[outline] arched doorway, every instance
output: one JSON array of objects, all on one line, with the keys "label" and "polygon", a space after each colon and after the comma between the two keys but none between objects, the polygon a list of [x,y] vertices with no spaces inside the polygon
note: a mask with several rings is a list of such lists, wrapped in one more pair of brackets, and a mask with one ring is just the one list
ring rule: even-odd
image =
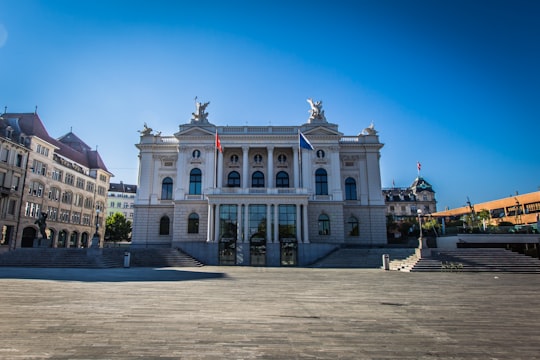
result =
[{"label": "arched doorway", "polygon": [[67,234],[66,230],[61,230],[58,236],[58,240],[57,245],[58,248],[62,248],[66,247]]},{"label": "arched doorway", "polygon": [[34,241],[36,237],[37,232],[35,228],[29,227],[27,227],[23,229],[21,244],[21,247],[30,248],[34,246]]},{"label": "arched doorway", "polygon": [[88,248],[88,244],[89,234],[85,232],[81,234],[81,247],[84,248]]},{"label": "arched doorway", "polygon": [[77,244],[78,236],[78,232],[74,231],[75,232],[72,232],[70,237],[69,246],[67,247],[73,248],[78,247]]}]

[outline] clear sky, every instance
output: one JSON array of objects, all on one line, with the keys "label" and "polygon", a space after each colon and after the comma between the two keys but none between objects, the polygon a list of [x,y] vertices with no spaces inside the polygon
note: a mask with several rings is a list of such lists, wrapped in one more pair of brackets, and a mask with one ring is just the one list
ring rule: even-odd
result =
[{"label": "clear sky", "polygon": [[309,117],[307,98],[322,100],[326,117],[346,135],[356,135],[373,122],[384,145],[380,161],[383,187],[408,187],[417,176],[416,161],[422,164],[421,175],[435,187],[439,210],[465,205],[468,196],[473,204],[540,189],[540,1],[507,0],[370,0],[342,1],[262,0],[254,1],[76,0],[0,0],[0,112],[34,112],[35,106],[50,135],[57,138],[71,130],[99,152],[114,176],[113,182],[137,183],[138,168],[136,143],[144,123],[168,136],[190,120],[195,97],[208,102],[209,121],[217,125],[301,125]]}]

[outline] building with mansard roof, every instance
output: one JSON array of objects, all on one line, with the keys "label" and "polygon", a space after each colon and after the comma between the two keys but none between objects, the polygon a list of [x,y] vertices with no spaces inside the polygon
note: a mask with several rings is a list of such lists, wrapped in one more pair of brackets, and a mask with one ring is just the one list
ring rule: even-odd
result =
[{"label": "building with mansard roof", "polygon": [[[16,190],[21,189],[17,226],[8,239],[10,248],[43,246],[44,247],[88,247],[94,234],[98,235],[102,245],[104,229],[104,212],[111,175],[97,151],[93,150],[71,131],[58,139],[50,136],[37,113],[4,113],[2,115],[4,127],[21,138],[28,152],[18,149],[8,156],[21,156],[20,169],[9,179],[9,175],[4,177],[4,186],[9,185]],[[40,219],[45,219],[45,226],[40,230]],[[13,146],[9,147],[1,151],[12,151]],[[6,220],[2,226],[10,226]],[[16,168],[19,163],[17,159]]]},{"label": "building with mansard roof", "polygon": [[425,215],[435,213],[437,204],[434,191],[432,185],[419,175],[409,187],[398,187],[386,188],[382,190],[386,205],[386,214],[391,215],[394,221],[406,220],[410,218],[414,218],[418,216],[418,210]]},{"label": "building with mansard roof", "polygon": [[309,99],[311,115],[305,124],[282,126],[217,126],[208,121],[207,103],[197,103],[190,122],[180,125],[177,133],[167,136],[156,133],[145,124],[137,147],[139,151],[139,176],[133,225],[132,247],[156,247],[161,246],[179,248],[207,264],[280,266],[308,264],[341,246],[381,246],[386,244],[385,203],[382,195],[379,159],[382,146],[373,124],[357,135],[347,136],[338,131],[338,126],[327,121],[320,101],[314,102]]}]

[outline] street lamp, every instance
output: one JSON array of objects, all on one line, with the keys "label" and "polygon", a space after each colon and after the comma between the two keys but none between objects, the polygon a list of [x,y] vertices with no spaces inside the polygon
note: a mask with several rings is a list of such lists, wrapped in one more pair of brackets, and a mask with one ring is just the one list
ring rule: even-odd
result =
[{"label": "street lamp", "polygon": [[418,248],[420,249],[427,248],[427,245],[423,237],[422,222],[422,211],[423,210],[419,209],[417,211],[419,227],[419,235],[418,242],[419,240]]},{"label": "street lamp", "polygon": [[96,221],[95,230],[96,228],[95,232],[94,237],[98,237],[99,239],[99,233],[98,235],[99,227],[99,215],[100,211],[98,208],[96,211]]}]

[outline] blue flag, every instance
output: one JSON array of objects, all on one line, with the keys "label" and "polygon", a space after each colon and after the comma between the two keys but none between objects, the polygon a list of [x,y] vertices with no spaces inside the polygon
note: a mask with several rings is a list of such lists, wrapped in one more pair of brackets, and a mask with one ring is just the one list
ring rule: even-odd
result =
[{"label": "blue flag", "polygon": [[307,138],[300,132],[299,133],[299,144],[300,148],[306,149],[309,150],[314,150],[314,148]]}]

